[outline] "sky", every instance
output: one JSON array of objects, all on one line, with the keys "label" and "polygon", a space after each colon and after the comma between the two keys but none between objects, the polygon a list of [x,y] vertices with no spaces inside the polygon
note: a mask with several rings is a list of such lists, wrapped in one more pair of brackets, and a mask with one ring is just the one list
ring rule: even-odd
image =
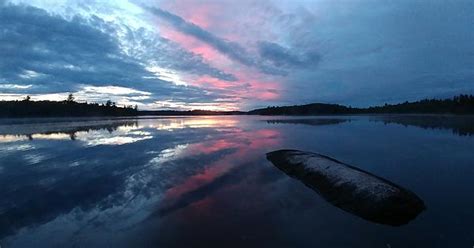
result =
[{"label": "sky", "polygon": [[158,0],[0,0],[0,100],[22,99],[29,94],[33,100],[63,100],[72,92],[78,101],[104,102],[110,99],[120,105],[138,105],[139,109],[212,110],[248,110],[267,106],[303,104],[315,102],[336,103],[359,107],[416,100],[424,98],[447,98],[456,94],[474,94],[474,1],[403,0],[395,1],[365,0]]}]

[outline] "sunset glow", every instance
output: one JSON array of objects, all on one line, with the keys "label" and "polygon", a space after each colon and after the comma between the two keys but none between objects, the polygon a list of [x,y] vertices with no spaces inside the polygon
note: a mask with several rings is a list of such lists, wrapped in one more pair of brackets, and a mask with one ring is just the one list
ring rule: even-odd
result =
[{"label": "sunset glow", "polygon": [[78,101],[103,103],[110,100],[121,106],[136,106],[143,110],[248,110],[268,106],[328,102],[354,106],[364,106],[407,101],[423,98],[441,98],[473,92],[472,55],[473,51],[472,13],[465,10],[472,9],[466,1],[457,1],[445,9],[439,2],[426,3],[405,1],[387,4],[371,1],[292,1],[280,0],[246,1],[208,0],[204,1],[174,0],[142,1],[138,0],[102,1],[84,1],[0,0],[0,29],[8,38],[0,40],[3,60],[12,63],[0,63],[0,100],[22,100],[29,94],[32,100],[62,101],[72,92]]}]

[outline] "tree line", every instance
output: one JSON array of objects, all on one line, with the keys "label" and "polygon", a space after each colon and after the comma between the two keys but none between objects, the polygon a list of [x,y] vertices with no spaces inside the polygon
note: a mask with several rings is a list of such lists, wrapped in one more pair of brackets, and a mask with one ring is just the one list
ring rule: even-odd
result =
[{"label": "tree line", "polygon": [[272,106],[265,108],[253,110],[248,112],[249,114],[266,115],[320,115],[343,114],[383,114],[387,113],[400,114],[414,114],[418,113],[423,114],[474,114],[474,95],[459,95],[452,98],[446,99],[428,99],[412,102],[405,101],[407,102],[396,104],[385,104],[381,106],[377,106],[365,108],[355,108],[337,104],[314,103],[312,104],[287,106]]},{"label": "tree line", "polygon": [[138,115],[139,111],[137,106],[126,106],[120,107],[110,100],[103,104],[83,102],[85,103],[76,102],[73,94],[69,94],[66,100],[60,101],[32,101],[30,96],[26,96],[24,100],[8,101],[0,101],[0,117],[10,117],[14,118],[21,117],[71,117],[94,116],[131,116]]},{"label": "tree line", "polygon": [[418,101],[412,102],[407,101],[403,103],[397,104],[386,104],[382,106],[371,107],[362,110],[369,113],[431,113],[444,114],[442,113],[450,114],[474,114],[474,95],[459,95],[452,98],[444,99],[426,99]]},{"label": "tree line", "polygon": [[180,111],[168,110],[146,111],[139,111],[137,106],[128,106],[118,107],[116,103],[109,100],[105,103],[101,104],[95,103],[82,103],[76,102],[74,97],[71,93],[64,101],[32,101],[28,95],[24,100],[16,101],[0,101],[0,117],[46,117],[87,116],[125,116],[148,115],[240,115],[244,114],[251,115],[326,115],[349,114],[418,114],[474,114],[474,95],[460,95],[447,99],[428,99],[412,102],[408,102],[363,108],[356,108],[337,104],[315,103],[303,105],[283,106],[273,106],[265,108],[252,110],[247,112],[233,111],[208,111],[202,110]]}]

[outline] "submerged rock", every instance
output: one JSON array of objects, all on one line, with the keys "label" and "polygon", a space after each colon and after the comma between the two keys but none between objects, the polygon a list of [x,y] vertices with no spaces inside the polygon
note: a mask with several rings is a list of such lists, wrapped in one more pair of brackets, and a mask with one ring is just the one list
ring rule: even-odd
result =
[{"label": "submerged rock", "polygon": [[274,165],[287,174],[300,180],[309,187],[314,190],[330,203],[346,211],[373,222],[394,226],[399,226],[407,223],[413,219],[426,208],[424,203],[416,194],[393,183],[387,180],[355,167],[348,165],[326,156],[314,153],[295,150],[280,150],[267,153],[267,159],[271,161]]}]

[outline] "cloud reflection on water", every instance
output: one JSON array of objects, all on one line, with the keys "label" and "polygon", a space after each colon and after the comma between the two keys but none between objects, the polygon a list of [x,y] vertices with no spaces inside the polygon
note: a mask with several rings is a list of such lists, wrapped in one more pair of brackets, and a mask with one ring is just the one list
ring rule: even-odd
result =
[{"label": "cloud reflection on water", "polygon": [[[79,218],[82,227],[75,229],[70,226],[61,232],[65,235],[73,235],[81,229],[90,230],[107,224],[129,228],[153,215],[154,209],[162,209],[171,204],[178,204],[195,192],[214,184],[214,181],[226,176],[235,168],[261,155],[261,148],[278,144],[278,132],[270,129],[252,130],[245,130],[237,126],[238,120],[231,118],[206,118],[152,119],[83,126],[79,122],[75,129],[70,123],[58,129],[61,124],[54,124],[49,130],[41,126],[41,133],[31,133],[31,127],[26,128],[27,132],[17,129],[10,134],[3,134],[0,150],[12,150],[1,159],[8,164],[2,170],[0,183],[5,197],[10,202],[0,201],[0,237],[10,236],[11,243],[20,244],[26,240],[21,237],[37,237],[56,225],[52,223]],[[34,150],[22,149],[24,145],[31,145]],[[22,167],[34,163],[35,167]],[[21,229],[21,236],[14,236]],[[11,137],[21,137],[13,141]]]},{"label": "cloud reflection on water", "polygon": [[85,146],[108,145],[121,145],[135,142],[147,139],[152,139],[151,132],[140,131],[136,121],[119,121],[106,123],[100,122],[93,124],[81,122],[72,124],[63,122],[58,123],[27,125],[19,125],[13,124],[2,126],[0,136],[0,143],[7,143],[11,142],[39,140],[54,141],[65,141],[69,140],[81,142]]},{"label": "cloud reflection on water", "polygon": [[[293,185],[287,177],[266,161],[264,153],[291,145],[299,145],[302,138],[307,140],[303,145],[314,145],[339,147],[339,138],[333,145],[331,136],[344,137],[350,133],[348,127],[357,127],[364,122],[348,120],[344,118],[280,118],[267,124],[268,117],[225,116],[211,117],[149,118],[68,123],[52,123],[30,126],[0,127],[0,134],[9,142],[0,142],[0,192],[4,196],[0,203],[0,238],[5,246],[20,247],[38,246],[33,241],[42,240],[46,244],[61,246],[144,246],[148,245],[170,247],[179,239],[181,247],[191,245],[188,241],[197,240],[202,243],[225,244],[228,239],[235,239],[237,244],[245,244],[248,240],[241,239],[242,235],[256,242],[285,236],[278,232],[284,227],[271,224],[276,218],[282,223],[304,222],[306,214],[326,220],[334,218],[332,210],[322,205],[319,198],[301,188],[299,184]],[[216,240],[212,232],[231,235]],[[199,230],[203,225],[208,226],[213,231]],[[21,141],[11,141],[11,137],[22,137]],[[284,219],[296,215],[298,219],[292,220]],[[299,143],[289,143],[288,139],[293,139]],[[295,133],[298,137],[288,137]],[[282,240],[274,240],[275,245]]]}]

